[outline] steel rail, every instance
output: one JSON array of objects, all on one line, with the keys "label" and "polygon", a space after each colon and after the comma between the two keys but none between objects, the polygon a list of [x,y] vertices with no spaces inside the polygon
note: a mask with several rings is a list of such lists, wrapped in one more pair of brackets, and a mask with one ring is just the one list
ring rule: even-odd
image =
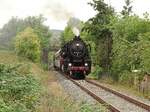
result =
[{"label": "steel rail", "polygon": [[147,112],[150,112],[150,105],[146,104],[141,102],[126,95],[120,93],[116,91],[102,85],[92,81],[88,79],[85,79],[86,82],[87,80],[87,82],[92,84],[103,89],[116,95],[126,100],[127,101],[136,105],[139,107],[140,107],[144,109],[149,111]]},{"label": "steel rail", "polygon": [[63,73],[66,78],[71,81],[81,89],[84,91],[93,98],[100,103],[106,105],[108,109],[112,112],[121,112],[113,106],[109,104],[102,99],[98,96],[96,95],[92,92],[86,88],[82,86],[74,80],[69,77]]}]

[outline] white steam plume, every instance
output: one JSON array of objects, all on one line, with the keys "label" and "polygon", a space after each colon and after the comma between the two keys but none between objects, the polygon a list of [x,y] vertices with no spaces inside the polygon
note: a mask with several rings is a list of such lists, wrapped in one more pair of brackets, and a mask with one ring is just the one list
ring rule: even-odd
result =
[{"label": "white steam plume", "polygon": [[43,9],[43,13],[49,16],[50,16],[54,19],[58,21],[62,21],[67,20],[67,21],[72,17],[74,16],[74,13],[66,7],[65,6],[63,3],[59,3],[58,0],[54,1],[56,0],[50,0],[45,6]]},{"label": "white steam plume", "polygon": [[72,30],[75,35],[78,36],[80,35],[80,32],[78,28],[74,27]]}]

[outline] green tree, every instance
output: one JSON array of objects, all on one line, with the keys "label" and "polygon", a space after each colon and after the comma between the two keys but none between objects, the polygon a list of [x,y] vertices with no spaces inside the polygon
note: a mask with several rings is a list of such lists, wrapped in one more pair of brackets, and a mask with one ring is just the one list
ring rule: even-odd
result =
[{"label": "green tree", "polygon": [[85,26],[84,29],[85,30],[91,35],[93,41],[95,42],[97,51],[97,64],[101,66],[105,71],[109,71],[111,63],[110,56],[111,58],[112,41],[112,33],[107,26],[110,22],[110,18],[114,15],[114,11],[112,7],[108,6],[105,2],[104,4],[104,0],[93,0],[93,2],[91,3],[89,3],[97,12],[96,16],[92,18],[87,21]]},{"label": "green tree", "polygon": [[73,28],[76,27],[81,33],[82,25],[83,25],[82,21],[79,20],[79,19],[72,17],[72,19],[71,17],[67,23],[67,25],[62,33],[61,37],[61,41],[62,43],[61,44],[63,45],[67,42],[74,38],[75,34],[73,34]]},{"label": "green tree", "polygon": [[41,59],[42,63],[47,64],[48,64],[48,59],[49,43],[51,35],[51,33],[48,26],[46,26],[43,24],[46,19],[41,15],[38,16],[30,16],[26,18],[25,18],[24,22],[25,22],[26,27],[31,27],[38,36],[40,41],[41,49]]},{"label": "green tree", "polygon": [[18,33],[23,31],[24,30],[28,27],[31,27],[38,36],[39,41],[40,39],[41,51],[41,61],[45,63],[48,63],[48,54],[49,46],[49,42],[51,35],[51,33],[49,27],[43,24],[46,19],[41,15],[37,16],[31,16],[24,18],[26,19],[22,19],[20,18],[14,17],[10,20],[9,21],[8,23],[4,25],[2,29],[0,31],[0,42],[1,46],[0,47],[3,47],[9,49],[13,49],[13,41]]},{"label": "green tree", "polygon": [[150,73],[150,32],[145,33],[141,34],[139,36],[139,42],[137,43],[138,49],[137,48],[139,55],[140,53],[140,58],[141,62],[140,63],[141,69],[144,73],[147,72],[145,73]]},{"label": "green tree", "polygon": [[148,56],[149,54],[150,56],[148,46],[149,48],[149,38],[150,26],[150,22],[148,19],[144,19],[140,18],[137,16],[129,16],[125,18],[119,18],[117,17],[113,19],[111,25],[111,29],[113,33],[113,47],[112,54],[113,52],[112,61],[112,74],[115,79],[119,79],[119,78],[124,71],[130,72],[135,69],[140,70],[147,72],[150,71],[147,69],[149,65],[149,61]]},{"label": "green tree", "polygon": [[30,27],[26,28],[22,33],[21,31],[16,37],[15,46],[15,50],[17,54],[22,56],[25,57],[26,57],[31,60],[35,62],[38,61],[39,61],[40,57],[40,50],[41,50],[39,37],[38,36],[35,32],[34,34],[34,30],[31,28]]},{"label": "green tree", "polygon": [[132,4],[131,0],[125,0],[125,6],[123,6],[123,9],[121,13],[123,16],[128,16],[132,13],[132,9],[131,2]]},{"label": "green tree", "polygon": [[70,26],[66,26],[68,27],[65,27],[65,29],[62,33],[61,37],[61,41],[62,43],[61,44],[63,45],[67,42],[74,38],[74,33],[73,35],[72,28]]},{"label": "green tree", "polygon": [[48,48],[49,46],[49,40],[51,36],[51,33],[48,26],[46,26],[43,24],[46,19],[41,15],[39,16],[30,16],[24,19],[24,24],[25,22],[26,27],[32,27],[30,28],[34,29],[35,32],[38,36],[40,40],[41,47],[44,48]]}]

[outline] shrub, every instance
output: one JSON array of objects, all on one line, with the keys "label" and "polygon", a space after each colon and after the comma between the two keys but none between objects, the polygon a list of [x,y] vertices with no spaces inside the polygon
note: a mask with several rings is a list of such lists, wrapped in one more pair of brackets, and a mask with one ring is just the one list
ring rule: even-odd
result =
[{"label": "shrub", "polygon": [[125,84],[131,86],[134,84],[134,80],[135,74],[127,71],[123,71],[125,72],[122,72],[119,78],[119,82],[123,84]]},{"label": "shrub", "polygon": [[15,50],[18,55],[23,56],[35,62],[38,61],[39,61],[40,57],[40,42],[38,36],[35,34],[33,29],[29,27],[27,28],[22,32],[21,32],[16,36],[15,45]]},{"label": "shrub", "polygon": [[139,42],[137,43],[138,49],[138,53],[139,51],[141,63],[140,64],[143,72],[145,72],[150,73],[150,32],[146,32],[148,33],[140,34],[139,37]]},{"label": "shrub", "polygon": [[97,65],[93,68],[95,69],[93,71],[90,75],[94,78],[97,79],[101,78],[102,74],[102,70],[103,72],[102,68]]},{"label": "shrub", "polygon": [[37,102],[38,102],[40,95],[40,91],[39,93],[40,87],[40,85],[38,81],[30,74],[24,74],[24,75],[18,72],[18,67],[21,65],[13,65],[13,66],[8,65],[0,64],[0,108],[1,106],[0,112],[30,112],[34,110]]}]

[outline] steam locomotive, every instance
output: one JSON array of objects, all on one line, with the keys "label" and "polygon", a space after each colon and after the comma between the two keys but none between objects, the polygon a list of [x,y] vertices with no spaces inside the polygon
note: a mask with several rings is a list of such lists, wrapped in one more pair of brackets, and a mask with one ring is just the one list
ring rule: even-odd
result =
[{"label": "steam locomotive", "polygon": [[90,45],[86,44],[80,37],[81,36],[75,36],[72,40],[65,44],[59,51],[55,53],[53,60],[53,62],[54,68],[58,68],[63,72],[70,75],[72,78],[76,78],[78,77],[83,78],[91,72],[91,58],[90,53],[91,49]]}]

